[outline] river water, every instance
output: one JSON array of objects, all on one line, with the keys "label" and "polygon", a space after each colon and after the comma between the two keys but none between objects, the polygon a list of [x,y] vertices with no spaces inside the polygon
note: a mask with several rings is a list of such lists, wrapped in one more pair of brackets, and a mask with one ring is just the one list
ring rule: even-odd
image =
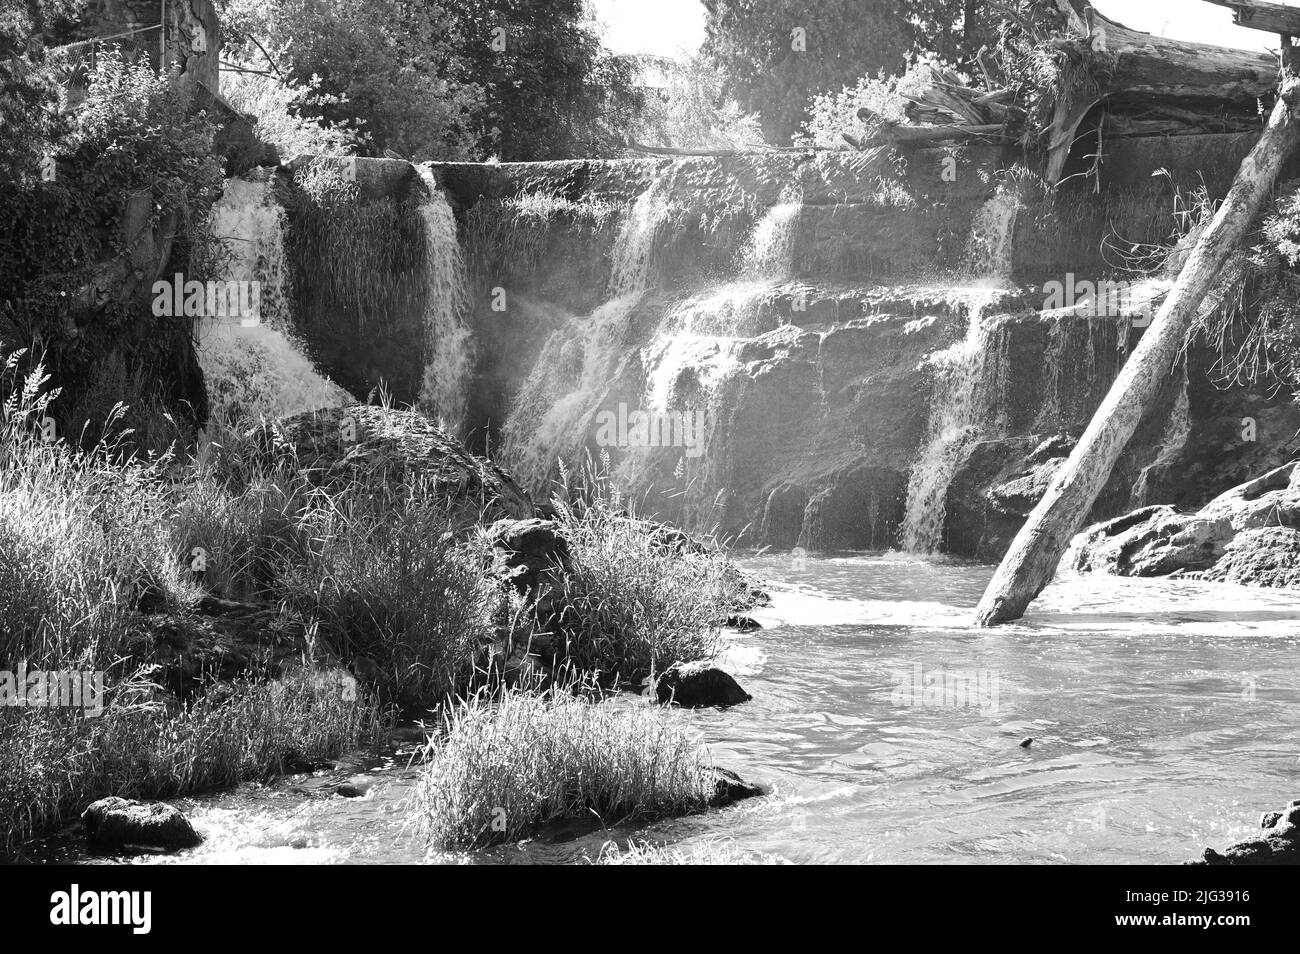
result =
[{"label": "river water", "polygon": [[[366,768],[377,785],[361,799],[329,794],[339,777],[296,778],[178,802],[209,840],[195,852],[134,860],[190,863],[569,862],[595,855],[605,840],[632,836],[658,842],[729,841],[735,849],[773,854],[793,862],[973,863],[1157,863],[1186,861],[1206,846],[1221,848],[1251,833],[1261,812],[1300,796],[1300,603],[1287,593],[1218,584],[1092,576],[1057,580],[1019,625],[979,631],[968,620],[993,568],[886,554],[818,558],[765,555],[741,561],[769,583],[772,605],[754,613],[764,629],[731,637],[725,660],[755,701],[726,711],[684,712],[708,743],[717,763],[773,787],[772,795],[717,812],[629,831],[585,832],[465,855],[428,854],[404,827],[404,804],[417,773],[401,752]],[[34,848],[33,860],[87,860],[75,839],[55,839]]]}]

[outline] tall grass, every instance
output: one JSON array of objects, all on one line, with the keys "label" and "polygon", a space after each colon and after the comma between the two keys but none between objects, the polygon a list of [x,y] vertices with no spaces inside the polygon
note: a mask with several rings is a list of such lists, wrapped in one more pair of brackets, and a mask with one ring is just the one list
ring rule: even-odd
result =
[{"label": "tall grass", "polygon": [[500,593],[481,571],[483,555],[456,537],[450,513],[435,503],[412,498],[395,508],[373,497],[335,500],[333,506],[312,508],[301,524],[308,541],[300,558],[287,565],[280,585],[284,600],[320,621],[322,631],[336,652],[349,661],[361,659],[382,695],[404,706],[430,705],[467,688],[482,649],[493,640],[491,617]]},{"label": "tall grass", "polygon": [[374,742],[380,732],[374,709],[361,701],[347,699],[337,674],[300,671],[277,683],[236,682],[227,693],[199,696],[183,707],[146,699],[132,703],[130,690],[119,691],[116,703],[98,718],[89,719],[70,709],[0,709],[0,832],[0,851],[9,851],[31,836],[76,817],[90,801],[109,794],[144,799],[172,797],[309,767],[362,742]]},{"label": "tall grass", "polygon": [[564,659],[576,670],[636,683],[679,661],[688,662],[712,659],[720,649],[721,625],[731,611],[748,599],[748,586],[722,552],[686,541],[680,534],[634,518],[608,478],[606,468],[589,460],[573,488],[565,477],[553,502],[557,519],[571,551],[572,572],[565,576],[558,602],[562,606],[557,618],[548,623],[562,638]]},{"label": "tall grass", "polygon": [[567,687],[539,694],[513,690],[472,696],[447,714],[444,735],[432,745],[429,763],[412,802],[416,828],[430,844],[445,848],[470,848],[517,840],[549,822],[585,817],[609,824],[668,817],[704,810],[714,791],[708,756],[680,717],[656,706],[586,701]]}]

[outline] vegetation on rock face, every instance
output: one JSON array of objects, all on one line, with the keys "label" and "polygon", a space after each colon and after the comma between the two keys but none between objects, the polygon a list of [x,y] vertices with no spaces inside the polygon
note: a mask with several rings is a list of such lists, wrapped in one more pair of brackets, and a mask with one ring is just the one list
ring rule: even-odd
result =
[{"label": "vegetation on rock face", "polygon": [[9,63],[0,102],[5,122],[0,170],[0,272],[6,278],[0,294],[0,342],[6,349],[29,348],[28,360],[42,359],[65,396],[53,412],[60,431],[78,435],[87,424],[92,441],[99,436],[119,399],[131,405],[122,424],[138,429],[135,440],[159,451],[206,410],[186,320],[152,314],[151,282],[169,266],[197,279],[214,261],[207,212],[221,189],[221,161],[212,154],[214,127],[167,78],[154,75],[149,66],[107,50],[88,74],[85,97],[75,109],[68,108],[53,63]]}]

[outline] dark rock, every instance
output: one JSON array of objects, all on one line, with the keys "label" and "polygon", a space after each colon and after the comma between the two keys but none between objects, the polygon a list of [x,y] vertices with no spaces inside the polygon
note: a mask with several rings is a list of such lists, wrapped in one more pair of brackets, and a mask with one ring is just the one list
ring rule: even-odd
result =
[{"label": "dark rock", "polygon": [[373,777],[365,776],[360,776],[349,779],[336,787],[335,791],[339,796],[350,798],[364,797],[373,789],[376,781]]},{"label": "dark rock", "polygon": [[551,520],[530,518],[519,520],[500,520],[488,527],[487,536],[497,554],[494,574],[522,593],[536,595],[539,588],[556,585],[572,568],[568,542],[562,534],[559,525]]},{"label": "dark rock", "polygon": [[672,703],[689,708],[696,708],[717,706],[726,707],[750,701],[752,697],[744,691],[731,675],[707,662],[684,663],[678,662],[659,676],[655,688],[658,700],[662,703]]},{"label": "dark rock", "polygon": [[1283,812],[1266,812],[1261,819],[1262,835],[1237,843],[1221,853],[1209,848],[1205,849],[1201,858],[1189,863],[1195,865],[1267,865],[1300,864],[1300,799],[1291,802]]},{"label": "dark rock", "polygon": [[91,847],[98,850],[115,850],[131,846],[176,850],[197,847],[203,840],[183,813],[167,803],[142,803],[113,796],[101,799],[91,804],[82,815],[88,842]]},{"label": "dark rock", "polygon": [[741,632],[749,632],[761,629],[762,625],[750,617],[739,615],[729,615],[724,624],[727,627],[736,629]]},{"label": "dark rock", "polygon": [[723,768],[714,767],[710,769],[714,783],[714,795],[711,803],[713,807],[723,807],[745,799],[764,796],[766,792],[761,786],[747,782],[735,773]]},{"label": "dark rock", "polygon": [[1029,748],[1035,740],[1031,737],[1027,737],[1019,743],[1019,747],[1024,748]]}]

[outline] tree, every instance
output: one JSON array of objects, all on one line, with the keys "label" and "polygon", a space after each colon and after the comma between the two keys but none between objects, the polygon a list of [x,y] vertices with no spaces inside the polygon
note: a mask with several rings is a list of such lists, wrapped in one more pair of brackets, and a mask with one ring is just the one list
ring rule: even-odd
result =
[{"label": "tree", "polygon": [[231,52],[226,58],[252,63],[264,55],[268,73],[293,90],[310,89],[312,93],[297,100],[293,111],[326,127],[357,131],[366,151],[378,155],[389,149],[414,160],[474,158],[484,103],[483,89],[469,74],[468,66],[456,49],[457,22],[446,5],[417,0],[228,0],[221,13]]},{"label": "tree", "polygon": [[474,82],[481,85],[485,94],[484,126],[479,137],[479,151],[512,161],[617,155],[627,130],[642,105],[641,95],[635,85],[636,64],[628,59],[606,55],[582,0],[445,0],[456,23],[456,45]]},{"label": "tree", "polygon": [[810,99],[817,94],[833,94],[867,76],[901,73],[911,53],[924,52],[955,63],[970,59],[995,32],[990,25],[1001,15],[982,0],[759,0],[704,0],[707,14],[704,55],[727,76],[726,94],[734,95],[744,109],[760,112],[767,139],[776,144],[786,144],[805,122]]}]

